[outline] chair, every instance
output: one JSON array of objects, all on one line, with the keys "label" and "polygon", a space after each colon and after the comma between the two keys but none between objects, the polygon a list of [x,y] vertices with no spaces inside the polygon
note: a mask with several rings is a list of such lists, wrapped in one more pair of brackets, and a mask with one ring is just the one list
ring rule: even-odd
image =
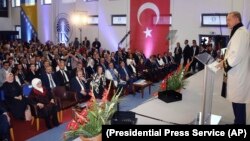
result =
[{"label": "chair", "polygon": [[[36,122],[36,128],[38,132],[40,129],[40,118],[43,118],[39,116],[38,111],[38,106],[34,104],[33,104],[28,105],[30,106],[31,114],[32,115],[31,124],[32,126],[34,123],[34,119]],[[57,117],[59,118],[59,113],[57,113]]]},{"label": "chair", "polygon": [[31,124],[32,126],[34,124],[34,120],[36,120],[36,128],[38,132],[40,128],[40,123],[39,119],[41,118],[38,114],[38,106],[33,104],[30,104],[30,108],[32,117]]},{"label": "chair", "polygon": [[52,91],[52,92],[55,98],[57,104],[59,108],[59,114],[61,115],[57,117],[59,117],[59,121],[62,122],[63,116],[63,110],[73,106],[77,104],[78,103],[77,100],[76,92],[71,91],[67,91],[65,87],[63,86],[59,86],[55,87]]},{"label": "chair", "polygon": [[15,141],[13,128],[10,124],[10,136],[12,141]]}]

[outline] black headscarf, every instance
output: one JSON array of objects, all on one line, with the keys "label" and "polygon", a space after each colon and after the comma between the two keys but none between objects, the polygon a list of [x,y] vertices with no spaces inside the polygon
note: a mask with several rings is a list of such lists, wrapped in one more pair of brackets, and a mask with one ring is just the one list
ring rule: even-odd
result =
[{"label": "black headscarf", "polygon": [[237,29],[243,26],[244,25],[240,22],[241,23],[236,24],[233,28],[230,35],[230,40],[232,36],[233,36]]}]

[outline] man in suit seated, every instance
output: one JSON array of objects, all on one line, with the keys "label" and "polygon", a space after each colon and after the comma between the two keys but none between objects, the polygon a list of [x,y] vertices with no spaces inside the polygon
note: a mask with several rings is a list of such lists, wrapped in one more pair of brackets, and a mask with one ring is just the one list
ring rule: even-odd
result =
[{"label": "man in suit seated", "polygon": [[77,93],[77,95],[78,101],[82,101],[84,102],[89,100],[90,99],[90,95],[88,94],[88,90],[86,89],[86,85],[87,81],[83,76],[83,72],[81,70],[77,70],[76,75],[76,76],[71,79],[70,82],[70,86],[71,90],[76,91]]},{"label": "man in suit seated", "polygon": [[52,68],[53,67],[49,66],[45,68],[46,72],[47,73],[43,73],[42,72],[41,77],[42,82],[47,89],[48,90],[50,90],[56,87],[58,84],[57,78],[55,73],[53,73]]},{"label": "man in suit seated", "polygon": [[9,134],[10,126],[10,119],[6,111],[0,103],[0,140],[3,141],[9,141],[10,139],[10,132]]},{"label": "man in suit seated", "polygon": [[133,74],[128,68],[125,64],[124,61],[120,61],[120,66],[118,70],[119,76],[120,74],[120,79],[125,81],[129,83],[131,83],[135,81],[136,81],[136,74]]},{"label": "man in suit seated", "polygon": [[105,72],[105,76],[108,80],[112,80],[114,83],[115,87],[118,87],[126,85],[126,81],[124,81],[120,79],[118,71],[114,68],[114,64],[111,62],[109,63],[109,67]]},{"label": "man in suit seated", "polygon": [[68,71],[64,69],[66,68],[65,66],[65,62],[64,60],[60,60],[59,65],[59,69],[56,73],[56,76],[58,80],[58,85],[60,86],[64,86],[69,87],[69,83],[70,75]]},{"label": "man in suit seated", "polygon": [[125,65],[124,61],[120,61],[120,66],[118,70],[119,76],[120,74],[120,79],[123,81],[125,81],[128,87],[128,92],[132,92],[133,86],[133,81],[134,83],[137,79],[135,74],[133,75]]}]

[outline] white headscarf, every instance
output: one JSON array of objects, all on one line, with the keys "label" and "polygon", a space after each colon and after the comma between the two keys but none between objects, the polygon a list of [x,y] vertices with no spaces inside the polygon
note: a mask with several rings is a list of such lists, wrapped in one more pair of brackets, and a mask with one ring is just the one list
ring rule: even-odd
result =
[{"label": "white headscarf", "polygon": [[36,78],[35,77],[32,81],[32,87],[37,90],[41,92],[42,94],[43,92],[43,88],[41,86],[41,88],[37,86],[39,84],[37,83],[42,83],[40,79]]}]

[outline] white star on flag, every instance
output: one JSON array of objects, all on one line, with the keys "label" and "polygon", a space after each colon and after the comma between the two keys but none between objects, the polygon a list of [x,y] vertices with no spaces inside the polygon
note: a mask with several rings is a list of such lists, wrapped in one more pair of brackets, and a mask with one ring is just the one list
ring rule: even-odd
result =
[{"label": "white star on flag", "polygon": [[144,33],[147,39],[147,37],[152,37],[151,32],[153,31],[148,28],[147,27],[145,32],[144,30]]}]

